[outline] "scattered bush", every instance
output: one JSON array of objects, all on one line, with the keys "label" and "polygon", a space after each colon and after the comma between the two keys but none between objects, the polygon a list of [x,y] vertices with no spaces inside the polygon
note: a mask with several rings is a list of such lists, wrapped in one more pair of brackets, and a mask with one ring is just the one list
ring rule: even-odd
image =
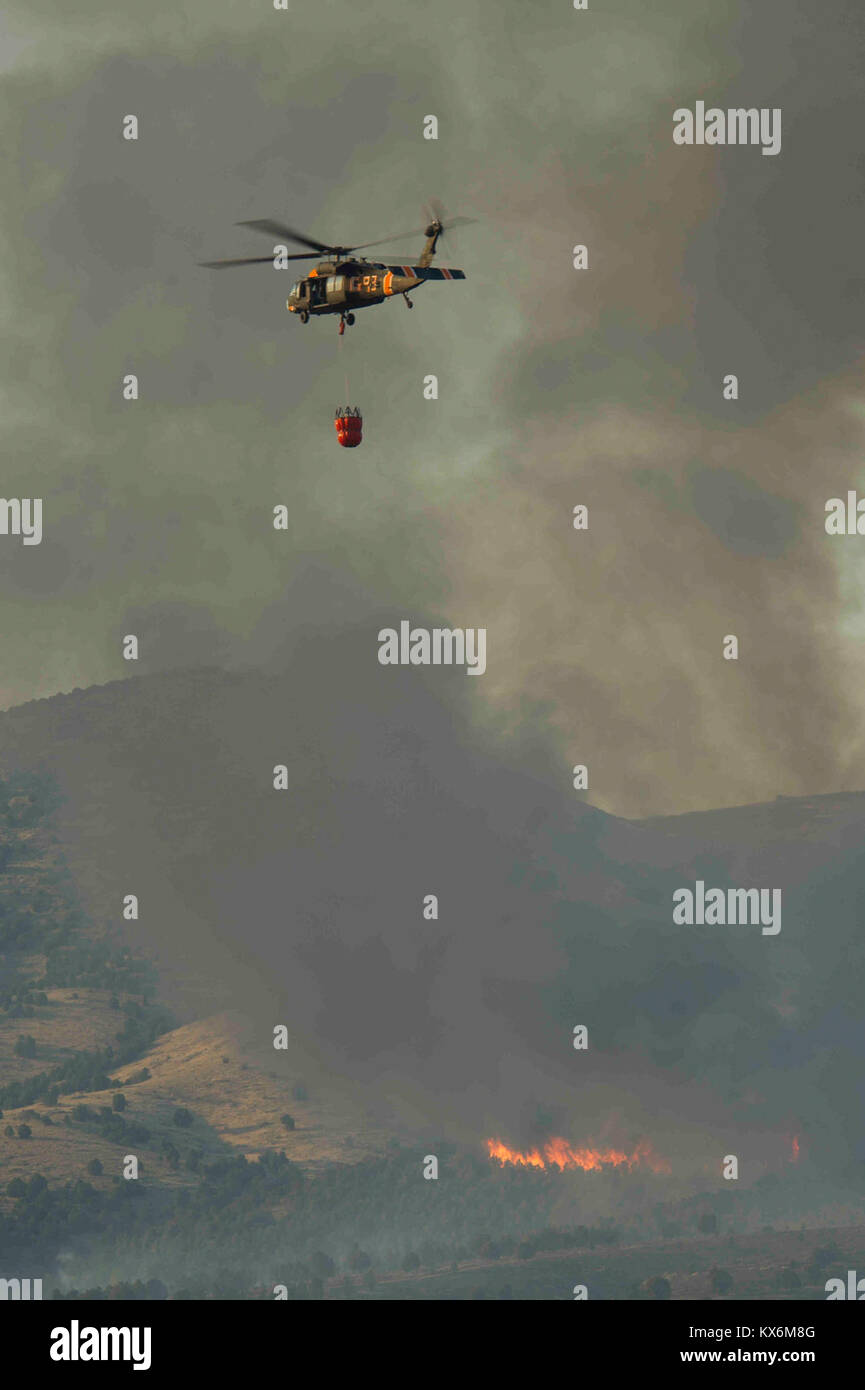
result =
[{"label": "scattered bush", "polygon": [[722,1295],[727,1294],[732,1287],[733,1283],[732,1275],[726,1270],[715,1267],[710,1272],[710,1286],[713,1292]]},{"label": "scattered bush", "polygon": [[646,1281],[645,1288],[652,1298],[659,1300],[668,1300],[671,1298],[672,1290],[670,1283],[666,1278],[659,1276]]}]

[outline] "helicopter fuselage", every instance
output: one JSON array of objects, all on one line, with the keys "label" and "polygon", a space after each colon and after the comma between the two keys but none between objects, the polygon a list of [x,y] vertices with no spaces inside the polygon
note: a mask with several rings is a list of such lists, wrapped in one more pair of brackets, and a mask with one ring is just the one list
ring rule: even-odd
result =
[{"label": "helicopter fuselage", "polygon": [[423,278],[403,271],[412,272],[413,267],[395,267],[364,261],[353,260],[343,262],[323,261],[293,286],[286,303],[289,312],[313,315],[344,314],[349,311],[382,303],[385,298],[406,293],[423,283]]}]

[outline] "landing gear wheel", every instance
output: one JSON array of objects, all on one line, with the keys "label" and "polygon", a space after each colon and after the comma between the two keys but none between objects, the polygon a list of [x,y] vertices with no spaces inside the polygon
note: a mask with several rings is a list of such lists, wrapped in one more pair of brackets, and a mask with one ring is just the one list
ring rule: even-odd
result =
[{"label": "landing gear wheel", "polygon": [[304,324],[308,323],[309,319],[309,312],[306,310],[302,310],[299,315],[301,323]]},{"label": "landing gear wheel", "polygon": [[348,326],[353,326],[355,322],[355,317],[353,313],[349,312],[346,316],[345,320]]}]

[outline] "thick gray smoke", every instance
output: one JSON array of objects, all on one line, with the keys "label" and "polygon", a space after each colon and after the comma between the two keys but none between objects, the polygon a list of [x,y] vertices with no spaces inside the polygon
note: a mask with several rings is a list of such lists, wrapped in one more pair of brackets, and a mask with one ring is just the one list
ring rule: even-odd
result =
[{"label": "thick gray smoke", "polygon": [[[850,187],[857,156],[863,16],[856,3],[628,3],[589,14],[560,6],[539,34],[535,14],[516,4],[445,8],[422,37],[397,5],[378,11],[376,45],[356,11],[247,12],[220,0],[190,28],[166,2],[123,17],[96,0],[83,9],[13,7],[5,97],[7,261],[17,272],[3,287],[10,406],[3,413],[6,492],[45,498],[45,541],[35,549],[4,541],[0,556],[9,607],[2,698],[6,704],[124,675],[118,638],[141,628],[143,668],[222,659],[272,611],[278,639],[280,595],[308,564],[342,569],[379,605],[439,611],[456,625],[488,628],[491,666],[480,685],[479,721],[547,720],[562,767],[589,763],[593,801],[620,814],[672,812],[861,784],[860,604],[847,541],[824,535],[823,503],[856,485],[861,451],[861,333],[856,308],[863,212]],[[468,269],[465,283],[426,287],[410,315],[397,303],[366,313],[339,343],[329,321],[300,328],[283,311],[287,277],[260,266],[214,276],[196,261],[268,246],[235,222],[272,214],[326,238],[363,240],[421,223],[420,203],[433,193],[480,223],[454,232],[443,258]],[[697,102],[782,110],[781,151],[673,144],[673,110]],[[367,415],[364,446],[346,456],[333,439],[332,411],[347,390]],[[140,376],[140,400],[124,404],[119,382],[131,370]],[[335,28],[352,48],[351,75],[331,42]],[[739,636],[739,662],[722,661],[722,638]],[[125,113],[139,116],[139,140],[120,138]],[[589,531],[571,529],[574,505],[589,506]],[[272,508],[289,507],[289,531],[273,533]],[[422,139],[426,114],[438,115],[438,141]],[[722,398],[727,373],[739,377],[738,401]],[[571,268],[576,244],[588,247],[588,270]],[[422,382],[437,375],[439,400],[424,400]],[[392,252],[414,255],[421,238],[406,238]]]}]

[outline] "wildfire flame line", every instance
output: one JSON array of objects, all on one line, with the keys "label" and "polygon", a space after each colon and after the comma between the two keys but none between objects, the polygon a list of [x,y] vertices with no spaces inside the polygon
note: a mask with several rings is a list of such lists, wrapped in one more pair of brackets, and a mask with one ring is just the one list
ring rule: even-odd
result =
[{"label": "wildfire flame line", "polygon": [[501,1163],[545,1169],[554,1165],[561,1170],[568,1168],[579,1168],[585,1171],[600,1170],[606,1166],[631,1168],[637,1166],[646,1167],[656,1173],[667,1173],[671,1171],[669,1163],[655,1154],[648,1141],[641,1141],[630,1154],[618,1149],[598,1149],[590,1147],[574,1147],[562,1138],[553,1138],[540,1148],[524,1151],[513,1150],[497,1139],[486,1140],[489,1156]]}]

